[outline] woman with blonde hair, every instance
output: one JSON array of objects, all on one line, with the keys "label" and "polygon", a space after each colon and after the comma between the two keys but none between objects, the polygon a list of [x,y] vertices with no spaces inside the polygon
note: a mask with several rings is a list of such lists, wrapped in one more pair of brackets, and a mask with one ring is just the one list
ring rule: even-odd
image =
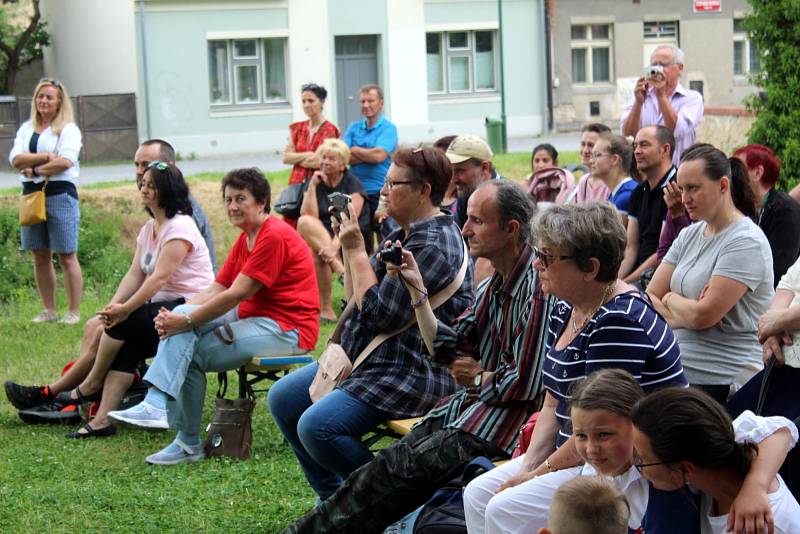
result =
[{"label": "woman with blonde hair", "polygon": [[47,221],[38,224],[21,227],[22,250],[30,250],[33,254],[36,285],[45,309],[32,320],[37,323],[57,320],[55,292],[56,278],[51,255],[56,252],[64,277],[64,284],[68,302],[68,311],[59,322],[66,324],[74,324],[80,321],[80,301],[83,285],[81,269],[77,258],[78,236],[80,217],[79,202],[76,184],[79,174],[79,154],[82,146],[81,132],[74,122],[72,106],[66,90],[60,81],[44,77],[38,83],[33,94],[30,119],[19,127],[8,161],[20,174],[24,195],[40,190],[45,190]]},{"label": "woman with blonde hair", "polygon": [[328,138],[324,141],[318,150],[320,168],[313,173],[303,197],[299,218],[297,222],[297,231],[309,245],[313,254],[320,294],[320,321],[336,321],[336,316],[332,303],[332,274],[341,275],[345,272],[341,256],[341,245],[332,228],[329,195],[338,193],[350,196],[363,235],[368,235],[370,225],[369,210],[362,209],[367,199],[367,195],[360,180],[348,171],[350,151],[346,143],[339,139]]}]

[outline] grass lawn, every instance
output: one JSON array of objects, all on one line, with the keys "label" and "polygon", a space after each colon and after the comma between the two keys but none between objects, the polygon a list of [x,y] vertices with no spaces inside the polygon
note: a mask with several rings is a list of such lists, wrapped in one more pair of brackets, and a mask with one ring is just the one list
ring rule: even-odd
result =
[{"label": "grass lawn", "polygon": [[[0,462],[0,491],[4,499],[0,511],[0,532],[276,532],[314,505],[315,496],[271,418],[261,392],[253,419],[253,457],[246,462],[223,459],[206,460],[197,464],[168,467],[147,466],[143,458],[172,440],[172,432],[152,432],[122,427],[116,436],[107,439],[71,440],[64,437],[74,427],[24,425],[8,401],[0,399],[0,443],[4,444]],[[0,309],[0,379],[26,384],[43,384],[55,379],[65,363],[76,356],[82,334],[81,328],[55,324],[33,325],[29,320],[41,310],[38,298],[26,279],[12,278],[10,271],[23,269],[28,259],[17,257],[16,265],[7,257],[0,258],[0,283],[16,285]],[[138,229],[145,220],[133,182],[81,189],[85,214],[81,224],[115,228],[114,240],[84,252],[102,272],[86,277],[82,314],[85,319],[106,303],[128,265],[118,265],[129,260]],[[219,187],[220,174],[201,174],[189,179],[194,193],[206,209],[214,230],[219,263],[223,261],[238,231],[227,223],[221,201]],[[529,173],[529,154],[498,155],[496,162],[500,174],[518,179]],[[274,199],[288,178],[288,171],[270,174]],[[203,425],[211,417],[216,381],[211,374]],[[0,211],[15,212],[15,196],[0,197]],[[332,331],[332,325],[321,329],[317,355]],[[103,258],[121,258],[112,266],[103,265]],[[237,390],[233,374],[228,396]],[[342,289],[337,282],[335,297],[340,298]],[[62,290],[59,294],[61,310],[64,306]]]}]

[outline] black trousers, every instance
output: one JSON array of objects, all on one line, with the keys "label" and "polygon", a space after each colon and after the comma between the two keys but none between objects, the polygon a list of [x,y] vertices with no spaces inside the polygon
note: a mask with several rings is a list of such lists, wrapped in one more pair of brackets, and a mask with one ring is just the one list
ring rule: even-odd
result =
[{"label": "black trousers", "polygon": [[504,451],[491,444],[468,433],[454,429],[441,429],[441,422],[429,421],[418,426],[396,443],[379,452],[373,460],[353,472],[332,496],[307,513],[294,524],[284,529],[285,533],[382,533],[385,528],[428,501],[435,491],[463,472],[467,463],[476,457],[504,458],[508,456]]}]

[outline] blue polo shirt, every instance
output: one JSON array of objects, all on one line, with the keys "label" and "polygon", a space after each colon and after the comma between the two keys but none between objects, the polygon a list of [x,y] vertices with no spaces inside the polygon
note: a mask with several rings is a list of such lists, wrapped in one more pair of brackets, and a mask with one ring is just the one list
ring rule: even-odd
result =
[{"label": "blue polo shirt", "polygon": [[397,147],[398,140],[396,127],[382,115],[372,128],[367,128],[366,119],[362,119],[351,124],[343,136],[343,140],[351,147],[374,148],[383,148],[390,156],[378,164],[362,163],[352,165],[350,170],[362,183],[368,195],[377,195],[383,186],[385,177],[391,162],[391,155]]}]

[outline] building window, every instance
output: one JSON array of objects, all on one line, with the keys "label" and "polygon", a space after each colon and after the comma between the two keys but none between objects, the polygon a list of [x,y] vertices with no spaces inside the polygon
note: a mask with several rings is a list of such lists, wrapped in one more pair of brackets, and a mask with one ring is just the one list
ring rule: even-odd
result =
[{"label": "building window", "polygon": [[739,76],[743,76],[760,71],[760,60],[757,48],[749,39],[747,31],[744,24],[744,19],[734,19],[733,24],[733,61],[734,75]]},{"label": "building window", "polygon": [[426,54],[428,94],[471,94],[497,91],[497,57],[496,32],[492,30],[478,31],[431,32],[426,34]]},{"label": "building window", "polygon": [[286,82],[286,38],[269,38],[267,39],[239,39],[208,42],[209,64],[209,92],[211,106],[236,105],[249,105],[268,104],[287,101]]},{"label": "building window", "polygon": [[644,39],[662,41],[668,43],[678,43],[678,21],[653,21],[651,22],[644,22]]},{"label": "building window", "polygon": [[572,81],[577,84],[608,83],[612,78],[612,30],[609,24],[599,25],[571,25],[571,34]]}]

